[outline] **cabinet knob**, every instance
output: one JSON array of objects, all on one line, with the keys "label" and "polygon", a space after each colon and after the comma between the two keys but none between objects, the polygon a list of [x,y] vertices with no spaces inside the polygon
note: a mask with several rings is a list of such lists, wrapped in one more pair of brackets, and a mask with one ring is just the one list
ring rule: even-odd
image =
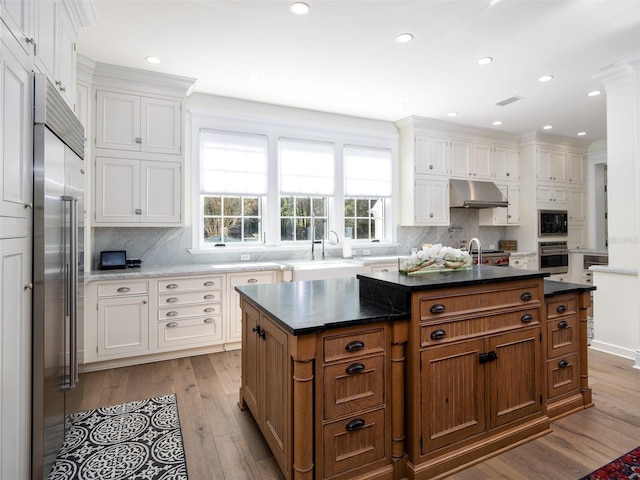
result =
[{"label": "cabinet knob", "polygon": [[140,215],[142,214],[142,210],[140,209],[135,209],[135,213],[136,215]]},{"label": "cabinet knob", "polygon": [[35,39],[32,37],[25,37],[25,39],[24,39],[27,44],[31,44],[35,45]]},{"label": "cabinet knob", "polygon": [[432,214],[431,212],[429,215],[430,218],[433,218],[434,216],[433,212]]},{"label": "cabinet knob", "polygon": [[166,328],[173,328],[178,327],[179,324],[176,322],[170,322],[166,324]]},{"label": "cabinet knob", "polygon": [[569,362],[565,359],[564,359],[559,362],[558,363],[558,367],[561,368],[565,368],[569,366]]},{"label": "cabinet knob", "polygon": [[215,323],[215,319],[210,317],[208,318],[206,318],[202,321],[206,324],[210,324]]},{"label": "cabinet knob", "polygon": [[429,169],[432,170],[434,169],[434,166],[433,165],[429,165]]},{"label": "cabinet knob", "polygon": [[568,324],[566,321],[562,321],[558,323],[558,328],[563,329],[568,328],[569,325]]},{"label": "cabinet knob", "polygon": [[126,293],[130,292],[131,289],[128,287],[121,287],[117,289],[118,294],[119,293]]},{"label": "cabinet knob", "polygon": [[141,137],[136,137],[135,139],[135,143],[137,144],[141,144],[142,142],[142,141]]}]

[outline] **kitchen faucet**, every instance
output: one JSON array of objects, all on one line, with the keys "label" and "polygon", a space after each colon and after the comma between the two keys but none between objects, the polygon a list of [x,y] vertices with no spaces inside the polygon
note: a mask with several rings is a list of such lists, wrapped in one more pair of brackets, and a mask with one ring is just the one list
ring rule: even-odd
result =
[{"label": "kitchen faucet", "polygon": [[329,230],[327,234],[327,240],[330,240],[330,237],[331,233],[335,234],[336,238],[336,242],[334,243],[339,244],[340,242],[339,237],[336,231],[332,230]]},{"label": "kitchen faucet", "polygon": [[468,243],[468,249],[470,253],[472,250],[472,246],[473,242],[475,242],[477,246],[477,261],[478,265],[482,265],[482,257],[481,244],[478,238],[474,237]]}]

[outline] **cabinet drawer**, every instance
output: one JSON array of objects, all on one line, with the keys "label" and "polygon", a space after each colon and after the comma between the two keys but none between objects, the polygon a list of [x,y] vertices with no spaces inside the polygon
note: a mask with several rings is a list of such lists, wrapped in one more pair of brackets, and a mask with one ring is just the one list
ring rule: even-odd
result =
[{"label": "cabinet drawer", "polygon": [[223,290],[214,290],[212,291],[177,292],[173,293],[158,294],[158,304],[160,307],[165,306],[179,305],[195,303],[201,303],[222,302],[222,294]]},{"label": "cabinet drawer", "polygon": [[323,427],[323,445],[324,449],[323,472],[322,478],[326,478],[355,469],[380,460],[384,460],[386,456],[385,447],[385,427],[384,408],[328,424]]},{"label": "cabinet drawer", "polygon": [[222,341],[222,321],[220,316],[211,316],[185,319],[174,321],[159,322],[158,327],[158,348],[164,348],[178,346],[184,346],[191,347],[200,344],[209,344]]},{"label": "cabinet drawer", "polygon": [[216,276],[214,277],[184,278],[160,280],[158,282],[158,292],[170,292],[196,290],[215,289],[223,288],[223,281],[221,276]]},{"label": "cabinet drawer", "polygon": [[537,308],[501,314],[435,324],[431,323],[425,325],[421,325],[420,331],[421,339],[421,347],[430,346],[480,335],[485,335],[488,333],[524,328],[540,324],[540,309]]},{"label": "cabinet drawer", "polygon": [[100,297],[126,295],[136,295],[148,293],[148,282],[144,281],[139,281],[135,282],[129,281],[124,281],[120,282],[98,284],[97,289],[97,295]]},{"label": "cabinet drawer", "polygon": [[276,278],[276,273],[267,271],[265,272],[253,272],[245,274],[229,275],[229,284],[230,288],[237,286],[251,284],[249,285],[258,284],[262,284],[275,283],[277,279]]},{"label": "cabinet drawer", "polygon": [[552,360],[547,362],[548,397],[550,398],[579,389],[578,388],[578,375],[579,371],[578,358],[577,354],[574,354]]},{"label": "cabinet drawer", "polygon": [[357,411],[382,406],[384,402],[385,379],[384,370],[384,354],[368,358],[360,359],[354,362],[344,362],[324,367],[323,374],[324,419],[330,419],[345,415],[351,414]]},{"label": "cabinet drawer", "polygon": [[565,355],[569,355],[577,352],[578,348],[578,320],[576,315],[568,317],[558,318],[553,320],[547,321],[547,358],[554,358]]},{"label": "cabinet drawer", "polygon": [[328,336],[323,338],[323,357],[325,363],[336,361],[344,360],[355,357],[383,353],[385,348],[385,340],[384,329],[383,328],[361,332],[354,334],[335,336]]},{"label": "cabinet drawer", "polygon": [[474,288],[449,290],[446,295],[438,296],[424,296],[419,299],[420,321],[434,321],[463,316],[480,316],[483,311],[531,306],[530,308],[537,307],[540,303],[540,289],[538,284],[525,285],[527,286],[507,287],[502,290],[496,290],[494,286],[481,286]]},{"label": "cabinet drawer", "polygon": [[547,310],[547,318],[552,319],[568,315],[575,315],[577,312],[577,299],[575,295],[569,295],[567,296],[554,297],[546,302]]},{"label": "cabinet drawer", "polygon": [[160,321],[165,320],[172,320],[189,317],[206,315],[207,316],[221,315],[222,311],[222,305],[219,303],[210,304],[188,305],[172,307],[164,307],[158,309],[158,318]]}]

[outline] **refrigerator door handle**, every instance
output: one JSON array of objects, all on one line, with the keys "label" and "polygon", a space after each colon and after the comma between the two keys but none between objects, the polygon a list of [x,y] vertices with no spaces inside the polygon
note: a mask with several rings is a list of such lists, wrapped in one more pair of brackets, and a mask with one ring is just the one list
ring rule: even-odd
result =
[{"label": "refrigerator door handle", "polygon": [[78,276],[78,229],[77,208],[78,198],[71,196],[63,196],[62,200],[69,203],[69,235],[70,267],[67,271],[67,303],[69,307],[69,380],[64,385],[63,390],[67,391],[73,389],[78,382],[77,329],[77,298],[78,292],[77,288]]}]

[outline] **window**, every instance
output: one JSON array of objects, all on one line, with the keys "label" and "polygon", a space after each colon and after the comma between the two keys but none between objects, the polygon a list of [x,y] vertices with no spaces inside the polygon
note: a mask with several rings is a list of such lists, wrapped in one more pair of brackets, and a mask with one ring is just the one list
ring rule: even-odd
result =
[{"label": "window", "polygon": [[280,241],[306,241],[311,240],[311,226],[313,226],[314,240],[323,238],[329,221],[328,210],[329,199],[335,194],[335,149],[333,143],[290,139],[280,139],[278,145],[279,149],[280,183]]},{"label": "window", "polygon": [[262,203],[267,192],[268,176],[267,136],[202,129],[200,135],[200,246],[208,246],[233,242],[260,242],[262,222]]},{"label": "window", "polygon": [[344,205],[344,218],[345,230],[354,240],[372,240],[385,238],[385,209],[390,200],[392,192],[392,156],[390,150],[355,146],[345,146],[344,153],[345,196]]}]

